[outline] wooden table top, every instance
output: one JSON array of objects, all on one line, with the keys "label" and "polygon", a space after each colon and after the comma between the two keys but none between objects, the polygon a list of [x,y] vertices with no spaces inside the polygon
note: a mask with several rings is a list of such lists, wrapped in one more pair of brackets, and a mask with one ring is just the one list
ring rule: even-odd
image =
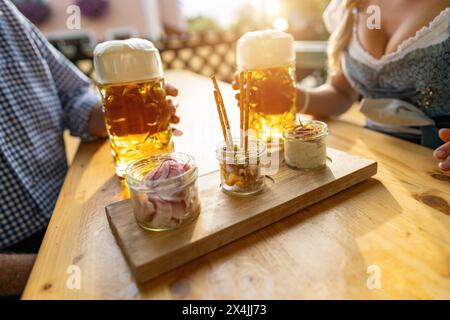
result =
[{"label": "wooden table top", "polygon": [[[331,147],[377,160],[379,164],[378,174],[373,178],[294,215],[213,252],[142,285],[136,284],[110,230],[104,210],[105,205],[129,197],[122,184],[113,172],[113,163],[108,142],[82,144],[68,173],[35,265],[23,296],[24,299],[312,299],[409,299],[450,298],[450,175],[439,170],[431,150],[362,128],[363,120],[356,110],[352,110],[338,120],[329,120]],[[184,71],[167,72],[166,80],[180,88],[180,115],[183,121],[176,127],[185,133],[175,138],[176,150],[193,154],[203,173],[218,169],[213,150],[221,135],[209,79]],[[233,93],[228,85],[223,85],[223,91],[233,127],[238,127],[238,109],[233,107]]]}]

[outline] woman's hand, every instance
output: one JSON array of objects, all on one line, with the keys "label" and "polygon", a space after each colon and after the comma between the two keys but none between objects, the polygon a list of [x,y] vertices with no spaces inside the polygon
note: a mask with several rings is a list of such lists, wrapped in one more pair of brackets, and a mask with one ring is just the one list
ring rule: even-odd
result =
[{"label": "woman's hand", "polygon": [[446,171],[450,171],[450,129],[441,129],[439,133],[440,138],[446,143],[434,151],[434,156],[439,162],[440,160],[439,166],[442,170]]},{"label": "woman's hand", "polygon": [[[275,115],[282,114],[289,111],[294,95],[291,82],[287,83],[281,79],[276,77],[267,77],[262,79],[257,80],[258,92],[259,93],[250,93],[252,97],[255,94],[255,98],[251,99],[257,99],[257,111],[267,114],[273,114]],[[239,73],[235,73],[232,85],[233,90],[240,90],[240,85]],[[234,95],[238,102],[239,108],[241,104],[241,95],[239,91]]]},{"label": "woman's hand", "polygon": [[[236,90],[240,90],[239,75],[239,74],[237,71],[234,75],[232,83],[232,89],[236,91]],[[240,106],[240,95],[239,91],[236,95],[235,93],[235,97],[238,103],[238,106]]]},{"label": "woman's hand", "polygon": [[[173,103],[173,101],[169,99],[169,105],[171,109],[171,123],[177,124],[178,122],[179,124],[180,119],[176,114],[176,107]],[[165,85],[165,90],[167,95],[173,97],[177,97],[178,95],[178,89],[172,85],[168,84]]]}]

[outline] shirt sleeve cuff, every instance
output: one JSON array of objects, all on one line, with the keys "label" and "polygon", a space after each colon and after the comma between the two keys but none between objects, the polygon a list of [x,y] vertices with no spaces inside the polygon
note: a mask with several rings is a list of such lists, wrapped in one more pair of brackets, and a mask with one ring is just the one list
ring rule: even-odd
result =
[{"label": "shirt sleeve cuff", "polygon": [[76,101],[70,110],[67,115],[67,126],[73,136],[80,137],[83,141],[87,142],[94,141],[99,138],[89,133],[89,121],[92,110],[99,104],[101,100],[99,95],[94,93],[93,91],[88,88],[83,88],[82,92],[78,95]]}]

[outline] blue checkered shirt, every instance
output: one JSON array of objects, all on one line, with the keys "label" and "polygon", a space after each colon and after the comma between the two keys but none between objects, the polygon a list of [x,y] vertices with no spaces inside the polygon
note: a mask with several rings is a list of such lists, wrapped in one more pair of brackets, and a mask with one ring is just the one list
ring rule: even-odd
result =
[{"label": "blue checkered shirt", "polygon": [[99,96],[90,90],[91,81],[49,44],[40,32],[27,20],[19,12],[8,0],[0,0],[0,249],[10,246],[46,227],[51,215],[66,173],[67,167],[63,136],[63,131],[68,128],[72,135],[87,139],[93,138],[87,134],[88,121],[91,110],[99,101]]}]

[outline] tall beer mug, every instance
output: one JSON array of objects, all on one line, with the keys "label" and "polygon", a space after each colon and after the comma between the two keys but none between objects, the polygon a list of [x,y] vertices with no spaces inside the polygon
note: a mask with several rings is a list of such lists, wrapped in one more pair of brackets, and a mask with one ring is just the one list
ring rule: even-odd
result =
[{"label": "tall beer mug", "polygon": [[171,111],[164,88],[164,75],[160,56],[158,51],[150,41],[142,39],[129,39],[122,41],[107,41],[96,46],[94,53],[94,66],[96,71],[98,84],[102,97],[105,120],[111,143],[111,148],[115,163],[115,171],[118,176],[123,177],[127,166],[132,161],[150,153],[168,151],[172,151],[172,132],[170,126]]},{"label": "tall beer mug", "polygon": [[245,33],[237,42],[237,65],[240,79],[245,79],[246,72],[251,71],[249,107],[250,111],[249,120],[249,128],[253,129],[258,137],[265,138],[268,142],[281,140],[284,126],[294,123],[296,113],[296,91],[295,68],[295,54],[293,37],[286,33],[274,30],[265,30]]}]

